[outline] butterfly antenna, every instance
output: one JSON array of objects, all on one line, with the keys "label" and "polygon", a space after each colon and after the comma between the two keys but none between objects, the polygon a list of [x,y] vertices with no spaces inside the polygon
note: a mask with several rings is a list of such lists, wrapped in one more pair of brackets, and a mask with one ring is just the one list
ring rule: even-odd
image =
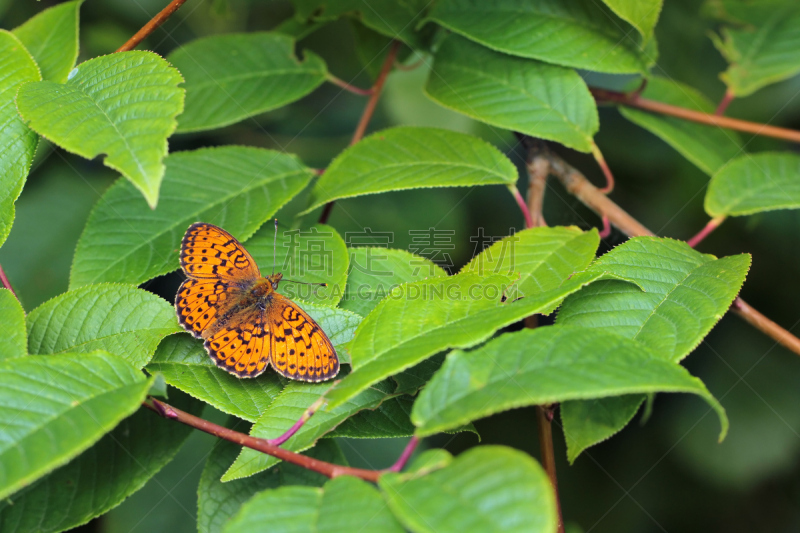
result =
[{"label": "butterfly antenna", "polygon": [[300,284],[315,285],[325,287],[329,286],[326,284],[328,283],[317,283],[305,282],[287,279],[286,280],[285,278],[281,280],[284,282],[288,282]]},{"label": "butterfly antenna", "polygon": [[272,275],[274,276],[275,272],[276,250],[277,240],[278,224],[278,220],[279,219],[275,218],[274,223],[275,228],[274,237],[273,258],[273,268]]}]

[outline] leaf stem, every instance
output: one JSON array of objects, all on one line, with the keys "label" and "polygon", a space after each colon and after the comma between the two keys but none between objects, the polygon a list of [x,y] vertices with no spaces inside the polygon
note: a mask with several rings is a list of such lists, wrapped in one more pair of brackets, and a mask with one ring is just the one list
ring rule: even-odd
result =
[{"label": "leaf stem", "polygon": [[555,498],[558,520],[558,533],[564,533],[564,527],[558,491],[558,485],[556,473],[555,456],[552,435],[552,407],[544,406],[536,406],[535,408],[540,446],[540,450],[543,465],[552,485],[555,494]]},{"label": "leaf stem", "polygon": [[280,446],[292,437],[314,414],[323,404],[325,400],[324,396],[322,396],[306,409],[306,410],[297,422],[282,435],[274,439],[264,439],[269,443],[275,446]]},{"label": "leaf stem", "polygon": [[348,83],[332,74],[328,73],[326,76],[327,81],[342,88],[347,91],[360,96],[370,96],[373,92],[374,88],[366,89],[362,89]]},{"label": "leaf stem", "polygon": [[149,21],[133,36],[124,44],[115,52],[122,52],[131,50],[160,26],[176,11],[187,1],[185,0],[172,0],[166,7]]},{"label": "leaf stem", "polygon": [[723,116],[727,108],[732,101],[735,97],[731,89],[727,89],[725,93],[714,113],[715,115],[719,116]]},{"label": "leaf stem", "polygon": [[373,482],[377,481],[382,472],[375,470],[368,470],[348,467],[322,461],[284,449],[272,444],[270,440],[253,437],[218,425],[180,410],[151,397],[142,405],[162,416],[173,419],[194,428],[231,442],[253,449],[285,461],[319,473],[331,478],[343,475],[349,475]]},{"label": "leaf stem", "polygon": [[[394,40],[391,44],[376,82],[370,90],[370,97],[364,110],[351,140],[350,145],[354,145],[362,139],[373,115],[384,86],[386,79],[394,64],[397,53],[401,44],[399,40]],[[326,223],[333,208],[334,202],[332,201],[326,204],[320,216],[319,223]]]},{"label": "leaf stem", "polygon": [[704,228],[693,237],[686,242],[690,247],[694,248],[722,223],[726,218],[724,215],[713,218],[706,224]]},{"label": "leaf stem", "polygon": [[508,188],[512,194],[516,201],[524,217],[525,221],[525,228],[531,228],[535,226],[534,221],[527,205],[521,194],[515,185],[509,185]]},{"label": "leaf stem", "polygon": [[660,102],[642,98],[636,94],[628,94],[596,88],[589,88],[597,101],[615,102],[621,104],[700,123],[754,134],[767,136],[794,142],[800,143],[800,131],[783,128],[700,112],[667,104]]},{"label": "leaf stem", "polygon": [[[558,155],[547,150],[546,155],[549,159],[553,174],[559,179],[567,191],[600,216],[606,216],[611,223],[629,237],[640,236],[653,236],[653,233],[598,190],[577,170],[564,161]],[[751,325],[789,350],[800,355],[800,339],[753,308],[738,296],[731,305],[731,310]]]},{"label": "leaf stem", "polygon": [[3,287],[7,289],[18,299],[19,299],[12,287],[10,282],[5,273],[1,265],[0,266],[0,282],[2,282]]},{"label": "leaf stem", "polygon": [[392,472],[400,472],[404,467],[413,453],[417,446],[419,442],[419,438],[414,434],[410,439],[398,460],[391,467],[386,470]]},{"label": "leaf stem", "polygon": [[608,194],[613,191],[615,184],[615,179],[607,163],[599,149],[595,144],[592,144],[592,154],[602,171],[606,179],[606,184],[603,188],[599,189],[601,193]]}]

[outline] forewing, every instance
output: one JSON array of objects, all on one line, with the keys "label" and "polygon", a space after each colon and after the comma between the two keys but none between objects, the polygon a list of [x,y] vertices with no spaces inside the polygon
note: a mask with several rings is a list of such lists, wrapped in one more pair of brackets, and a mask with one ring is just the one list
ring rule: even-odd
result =
[{"label": "forewing", "polygon": [[211,224],[203,223],[194,223],[187,230],[181,243],[180,263],[186,275],[192,278],[207,279],[219,279],[231,281],[246,282],[254,281],[260,277],[260,273],[254,260],[237,239],[224,230]]},{"label": "forewing", "polygon": [[260,307],[254,306],[243,310],[231,316],[226,325],[222,327],[206,340],[204,345],[212,359],[218,366],[233,374],[243,378],[256,377],[264,371],[269,363],[269,328],[265,321],[266,313]]},{"label": "forewing", "polygon": [[303,381],[317,382],[326,380],[336,376],[339,370],[339,361],[333,345],[319,325],[295,303],[279,294],[275,293],[267,311],[267,319],[272,332],[270,355],[271,361],[276,371],[288,378]]},{"label": "forewing", "polygon": [[190,279],[184,281],[177,293],[175,303],[178,319],[181,325],[196,337],[201,339],[203,331],[218,317],[222,315],[230,299],[238,289],[230,286],[228,282],[218,279]]}]

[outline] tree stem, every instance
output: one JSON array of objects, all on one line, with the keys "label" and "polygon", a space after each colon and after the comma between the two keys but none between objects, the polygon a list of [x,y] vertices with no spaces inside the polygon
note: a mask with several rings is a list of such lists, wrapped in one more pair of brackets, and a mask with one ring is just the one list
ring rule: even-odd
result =
[{"label": "tree stem", "polygon": [[[362,139],[375,110],[387,77],[391,70],[401,43],[400,41],[394,40],[391,45],[376,82],[370,90],[370,97],[364,110],[351,140],[350,145],[354,145]],[[333,208],[334,202],[332,201],[327,203],[320,216],[319,223],[326,223]]]},{"label": "tree stem", "polygon": [[525,224],[526,228],[531,228],[535,226],[535,223],[529,210],[528,206],[516,186],[510,184],[508,187],[523,214],[525,220]]},{"label": "tree stem", "polygon": [[[547,150],[546,155],[550,161],[552,172],[561,182],[567,191],[600,216],[606,216],[610,222],[624,233],[630,237],[639,236],[653,236],[653,233],[598,190],[577,170],[572,167],[557,155]],[[753,308],[738,296],[731,305],[731,310],[751,325],[783,346],[796,354],[800,355],[800,339]]]},{"label": "tree stem", "polygon": [[376,482],[381,474],[380,471],[353,468],[334,464],[319,460],[283,449],[267,440],[254,437],[223,427],[185,412],[153,398],[149,398],[143,405],[164,417],[176,420],[182,423],[215,436],[261,452],[332,478],[342,475],[348,475],[358,477],[367,481]]},{"label": "tree stem", "polygon": [[419,438],[415,435],[410,439],[398,460],[387,471],[394,472],[400,472],[404,467],[410,458],[417,446],[419,442]]},{"label": "tree stem", "polygon": [[548,416],[548,407],[544,406],[535,406],[541,457],[543,465],[552,485],[555,494],[555,498],[558,520],[558,533],[564,533],[564,527],[558,491],[558,485],[556,472],[555,457],[552,434],[552,416]]},{"label": "tree stem", "polygon": [[115,52],[122,52],[131,50],[160,26],[176,11],[188,0],[172,0],[167,6],[147,23],[133,36],[124,44]]},{"label": "tree stem", "polygon": [[623,93],[596,88],[589,88],[596,100],[601,101],[615,102],[624,105],[680,118],[691,121],[754,134],[767,136],[800,143],[800,131],[793,130],[705,113],[642,98],[635,94],[630,95]]}]

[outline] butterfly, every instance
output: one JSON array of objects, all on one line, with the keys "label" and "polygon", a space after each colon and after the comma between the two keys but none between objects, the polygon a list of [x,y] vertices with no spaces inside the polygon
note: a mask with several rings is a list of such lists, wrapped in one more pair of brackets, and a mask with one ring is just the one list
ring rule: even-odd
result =
[{"label": "butterfly", "polygon": [[277,372],[291,379],[314,382],[326,380],[336,376],[339,370],[339,361],[332,343],[317,323],[293,301],[276,292],[282,277],[281,272],[263,278],[254,260],[237,239],[219,227],[205,223],[195,223],[188,228],[181,243],[180,264],[188,279],[179,288],[175,303],[178,318],[181,325],[196,337],[204,339],[204,346],[212,359],[219,367],[242,378],[257,377],[271,364]]}]

